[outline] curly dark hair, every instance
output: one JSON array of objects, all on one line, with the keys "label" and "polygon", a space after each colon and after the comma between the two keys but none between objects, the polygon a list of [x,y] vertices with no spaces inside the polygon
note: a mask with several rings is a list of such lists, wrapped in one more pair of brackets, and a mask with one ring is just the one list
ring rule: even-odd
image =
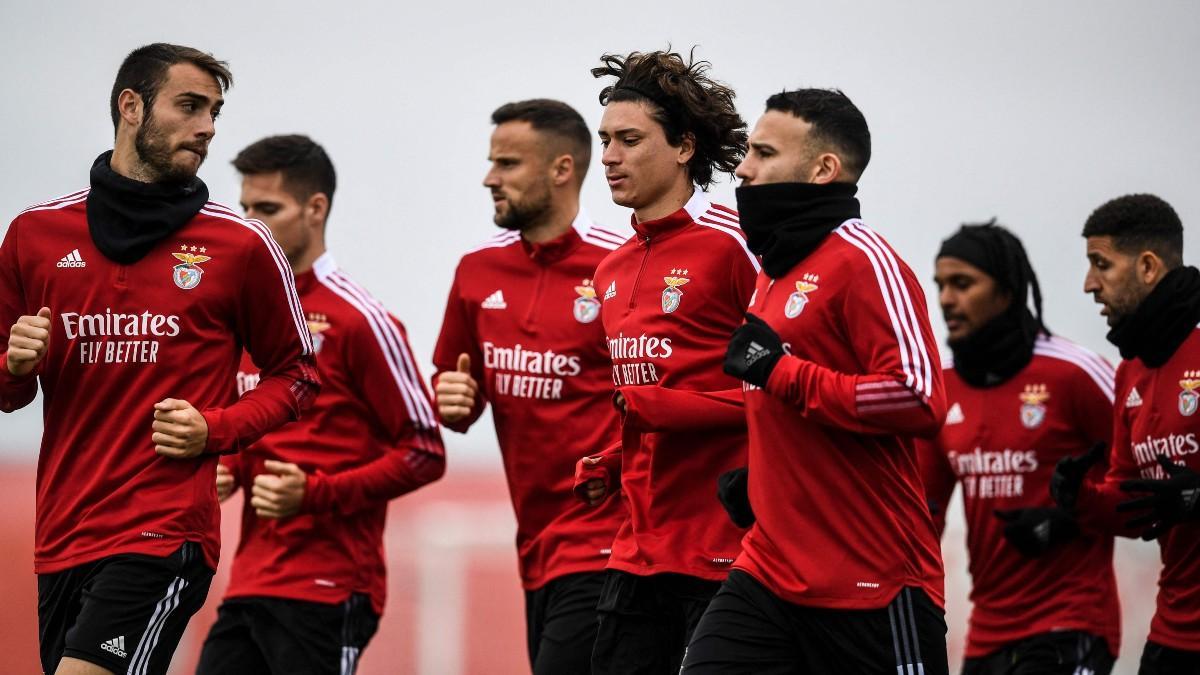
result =
[{"label": "curly dark hair", "polygon": [[600,66],[590,70],[594,77],[614,76],[618,80],[600,90],[599,101],[605,106],[612,102],[645,102],[650,106],[652,118],[663,128],[668,143],[678,147],[688,134],[694,139],[695,153],[687,165],[690,179],[704,189],[711,185],[717,172],[732,174],[745,154],[747,142],[746,123],[735,110],[733,89],[708,77],[711,64],[706,61],[694,61],[694,47],[686,61],[679,53],[667,51],[633,52],[627,55],[604,54]]},{"label": "curly dark hair", "polygon": [[1162,259],[1169,269],[1173,269],[1183,264],[1183,228],[1179,216],[1169,203],[1152,194],[1130,194],[1113,199],[1100,206],[1088,217],[1081,236],[1111,236],[1115,247],[1124,254],[1136,255],[1148,250],[1152,251]]}]

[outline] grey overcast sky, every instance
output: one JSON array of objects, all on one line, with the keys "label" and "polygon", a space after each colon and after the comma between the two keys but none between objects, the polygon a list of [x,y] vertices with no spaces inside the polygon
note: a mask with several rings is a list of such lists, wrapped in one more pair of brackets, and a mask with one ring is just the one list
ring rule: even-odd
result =
[{"label": "grey overcast sky", "polygon": [[[1032,1],[1000,2],[559,2],[142,2],[2,2],[0,6],[0,75],[8,103],[0,111],[0,228],[24,206],[84,187],[92,158],[112,145],[107,99],[116,69],[126,52],[147,42],[170,41],[198,47],[230,62],[235,77],[203,175],[215,200],[236,206],[240,181],[228,161],[240,148],[266,134],[307,132],[327,147],[340,173],[328,242],[343,266],[405,321],[425,375],[455,263],[462,253],[492,233],[489,199],[482,186],[491,111],[502,102],[531,97],[557,97],[577,107],[594,129],[602,113],[590,69],[604,53],[698,45],[697,55],[713,63],[713,75],[735,87],[743,116],[753,124],[770,92],[801,86],[839,86],[862,108],[872,129],[875,153],[859,190],[866,220],[887,237],[923,279],[929,279],[937,243],[961,222],[997,216],[1025,239],[1044,287],[1049,327],[1111,357],[1102,320],[1081,288],[1085,264],[1079,230],[1091,210],[1110,197],[1139,190],[1157,193],[1175,205],[1189,230],[1189,261],[1197,261],[1193,231],[1200,218],[1200,12],[1194,2]],[[0,458],[33,460],[41,433],[37,405],[0,418]],[[600,222],[627,228],[629,213],[611,203],[596,162],[584,189],[584,206]],[[469,436],[450,439],[456,457],[496,462],[491,426],[479,425]],[[733,205],[731,183],[714,188],[715,199]]]}]

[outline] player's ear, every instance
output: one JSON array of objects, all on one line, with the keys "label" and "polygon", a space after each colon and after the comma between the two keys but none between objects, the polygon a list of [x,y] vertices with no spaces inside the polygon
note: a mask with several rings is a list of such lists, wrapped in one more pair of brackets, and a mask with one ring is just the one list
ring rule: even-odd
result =
[{"label": "player's ear", "polygon": [[127,88],[120,92],[117,101],[117,107],[120,120],[124,121],[128,126],[135,128],[139,127],[144,118],[144,101],[141,95],[131,89]]},{"label": "player's ear", "polygon": [[324,223],[329,211],[330,202],[328,196],[322,192],[316,192],[309,197],[305,205],[305,209],[312,220]]},{"label": "player's ear", "polygon": [[574,158],[569,154],[563,154],[554,158],[551,163],[551,178],[554,185],[558,187],[574,180],[576,169],[574,162]]},{"label": "player's ear", "polygon": [[834,153],[828,152],[819,155],[814,164],[813,173],[810,179],[810,183],[821,184],[827,184],[835,181],[843,175],[843,169],[840,157]]}]

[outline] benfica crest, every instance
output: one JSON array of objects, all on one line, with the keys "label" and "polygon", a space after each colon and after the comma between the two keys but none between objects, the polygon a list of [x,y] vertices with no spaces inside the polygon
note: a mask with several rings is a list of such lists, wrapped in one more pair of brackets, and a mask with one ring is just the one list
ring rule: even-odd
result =
[{"label": "benfica crest", "polygon": [[1023,393],[1018,396],[1023,403],[1020,412],[1021,422],[1026,429],[1036,429],[1044,422],[1046,411],[1045,402],[1051,397],[1044,383],[1034,385],[1026,385]]},{"label": "benfica crest", "polygon": [[323,333],[331,327],[326,315],[317,313],[307,313],[307,323],[312,339],[314,353],[319,353],[322,349],[324,338]]},{"label": "benfica crest", "polygon": [[818,286],[819,276],[812,274],[804,274],[801,280],[796,282],[796,291],[790,295],[784,309],[784,313],[787,319],[792,319],[802,313],[809,300],[807,294],[814,291],[818,290]]},{"label": "benfica crest", "polygon": [[585,324],[593,322],[600,315],[601,304],[597,297],[596,289],[592,285],[592,279],[584,279],[580,285],[574,287],[575,292],[580,296],[573,301],[573,316],[579,322]]},{"label": "benfica crest", "polygon": [[[199,284],[204,270],[198,265],[212,259],[206,255],[199,255],[186,251],[196,251],[197,247],[181,245],[181,252],[173,252],[172,255],[182,262],[172,268],[172,277],[176,286],[184,290],[191,290]],[[201,253],[205,252],[205,247],[199,247]]]},{"label": "benfica crest", "polygon": [[662,291],[661,302],[663,313],[672,313],[679,308],[683,294],[679,287],[688,283],[691,280],[685,276],[689,273],[687,269],[671,269],[671,276],[663,277],[667,287]]},{"label": "benfica crest", "polygon": [[1182,389],[1178,401],[1178,408],[1181,415],[1186,416],[1191,416],[1195,414],[1200,406],[1200,395],[1197,391],[1200,387],[1200,371],[1185,371],[1184,376],[1179,383]]}]

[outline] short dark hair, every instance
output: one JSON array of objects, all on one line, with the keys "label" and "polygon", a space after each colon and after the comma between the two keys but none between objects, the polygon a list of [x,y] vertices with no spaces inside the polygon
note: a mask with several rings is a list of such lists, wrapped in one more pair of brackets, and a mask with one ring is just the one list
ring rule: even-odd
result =
[{"label": "short dark hair", "polygon": [[618,81],[603,88],[599,96],[601,105],[624,101],[650,103],[651,116],[663,129],[668,143],[677,147],[688,133],[694,138],[695,152],[687,166],[690,179],[704,189],[711,185],[716,172],[733,173],[745,153],[747,140],[746,125],[734,107],[734,89],[708,78],[707,73],[712,64],[706,61],[694,61],[694,49],[686,62],[679,53],[663,51],[645,53],[633,52],[626,56],[607,54],[601,57],[602,65],[591,70],[593,77],[615,76]]},{"label": "short dark hair", "polygon": [[223,93],[232,86],[233,78],[227,62],[220,61],[208,53],[189,47],[165,43],[154,43],[134,50],[125,59],[118,70],[110,98],[110,110],[114,131],[118,128],[119,118],[118,99],[122,90],[129,89],[141,96],[146,111],[150,110],[171,66],[180,63],[191,63],[215,78]]},{"label": "short dark hair", "polygon": [[266,137],[244,148],[232,161],[233,166],[244,175],[281,172],[284,186],[290,192],[302,203],[315,193],[324,193],[331,205],[336,187],[336,175],[334,167],[324,148],[306,135],[292,134]]},{"label": "short dark hair", "polygon": [[582,183],[591,160],[591,147],[592,139],[585,120],[574,108],[560,101],[549,99],[531,99],[503,104],[490,115],[493,124],[500,125],[508,122],[521,121],[529,123],[533,129],[566,142],[574,161],[579,182]]},{"label": "short dark hair", "polygon": [[1183,265],[1183,227],[1178,214],[1166,201],[1152,194],[1130,194],[1110,200],[1092,212],[1086,222],[1082,233],[1083,237],[1108,236],[1112,238],[1115,248],[1124,253],[1135,255],[1148,250],[1158,255],[1170,270]]},{"label": "short dark hair", "polygon": [[871,154],[871,139],[868,125],[862,113],[842,91],[834,89],[807,88],[777,93],[767,99],[766,110],[785,112],[802,119],[812,125],[811,138],[830,144],[838,150],[845,167],[858,181],[869,162]]}]

